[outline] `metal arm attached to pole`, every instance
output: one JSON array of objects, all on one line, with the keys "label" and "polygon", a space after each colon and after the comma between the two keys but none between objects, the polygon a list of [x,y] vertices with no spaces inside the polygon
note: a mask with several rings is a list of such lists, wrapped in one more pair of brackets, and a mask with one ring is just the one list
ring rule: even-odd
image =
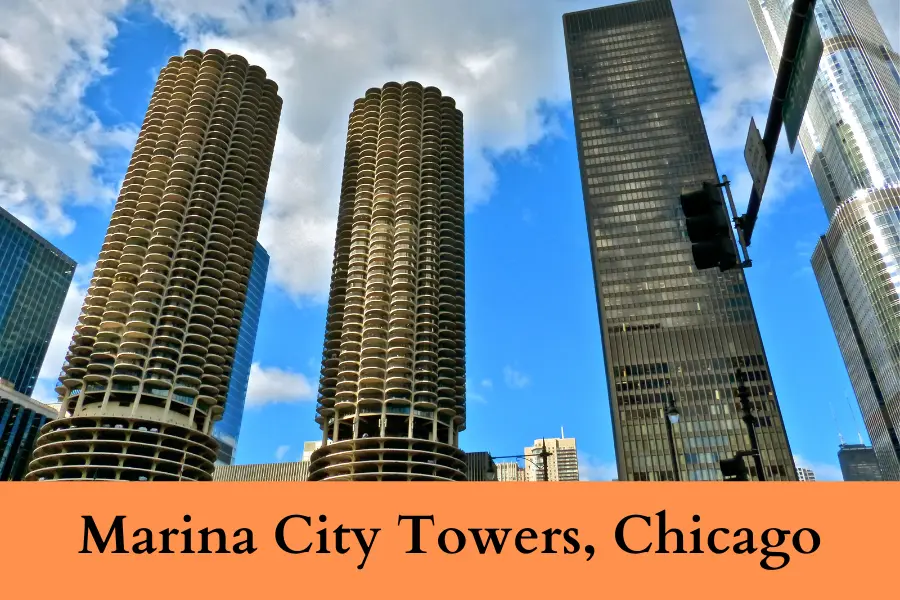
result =
[{"label": "metal arm attached to pole", "polygon": [[[540,452],[532,455],[519,455],[497,456],[491,456],[492,461],[493,460],[514,458],[519,459],[523,459],[530,462],[534,466],[539,468],[542,466],[543,470],[542,481],[549,481],[549,475],[548,458],[552,453],[547,450],[545,439],[542,439],[542,443]],[[539,458],[543,461],[541,466],[530,460],[533,458]]]}]

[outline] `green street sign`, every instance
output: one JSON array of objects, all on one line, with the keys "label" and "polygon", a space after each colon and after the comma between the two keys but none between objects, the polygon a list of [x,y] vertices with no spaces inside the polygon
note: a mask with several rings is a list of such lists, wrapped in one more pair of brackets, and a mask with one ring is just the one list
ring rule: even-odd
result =
[{"label": "green street sign", "polygon": [[803,119],[817,74],[820,61],[824,50],[824,46],[815,17],[814,11],[810,9],[806,17],[806,21],[797,54],[794,61],[787,94],[783,104],[782,113],[784,124],[791,152],[793,152],[800,132]]}]

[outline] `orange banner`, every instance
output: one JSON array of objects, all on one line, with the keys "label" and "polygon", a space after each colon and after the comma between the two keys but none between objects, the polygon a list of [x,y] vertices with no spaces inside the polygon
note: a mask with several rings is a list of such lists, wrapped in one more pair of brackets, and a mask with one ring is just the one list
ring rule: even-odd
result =
[{"label": "orange banner", "polygon": [[0,597],[13,598],[271,598],[441,598],[602,597],[616,593],[642,597],[740,598],[849,597],[885,592],[897,558],[891,542],[900,534],[900,517],[896,509],[900,484],[884,483],[265,483],[191,483],[123,484],[89,482],[81,483],[0,483]]}]

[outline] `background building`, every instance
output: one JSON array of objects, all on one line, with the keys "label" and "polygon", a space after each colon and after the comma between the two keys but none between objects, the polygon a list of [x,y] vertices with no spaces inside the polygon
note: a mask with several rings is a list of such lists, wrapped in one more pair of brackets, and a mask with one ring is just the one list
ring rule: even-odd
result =
[{"label": "background building", "polygon": [[453,99],[442,95],[439,89],[412,82],[371,89],[354,104],[349,122],[317,411],[325,445],[311,457],[310,480],[465,480],[465,454],[458,446],[458,434],[465,429],[465,326],[463,118]]},{"label": "background building", "polygon": [[534,446],[524,448],[524,456],[533,457],[524,461],[524,481],[544,481],[543,462],[540,456],[543,446],[551,455],[547,457],[548,481],[579,481],[579,470],[576,443],[574,438],[548,438],[535,440]]},{"label": "background building", "polygon": [[258,482],[269,481],[307,481],[309,474],[309,463],[313,452],[322,446],[321,441],[308,441],[303,444],[305,445],[301,461],[242,465],[229,465],[217,464],[213,476],[213,481],[243,481],[247,482],[254,481]]},{"label": "background building", "polygon": [[[811,261],[870,437],[885,480],[900,480],[900,271],[900,73],[900,57],[891,46],[867,0],[817,0],[815,15],[824,44],[824,53],[800,134],[800,143],[831,223],[827,233],[820,239]],[[751,10],[773,67],[777,67],[791,9],[789,0],[750,0]]]},{"label": "background building", "polygon": [[873,448],[862,444],[841,444],[838,453],[838,458],[844,481],[882,481],[883,477]]},{"label": "background building", "polygon": [[17,391],[28,396],[32,394],[65,298],[73,277],[76,263],[1,207],[0,208],[0,377],[10,382]]},{"label": "background building", "polygon": [[796,470],[797,474],[798,481],[816,481],[814,472],[810,469],[798,466]]},{"label": "background building", "polygon": [[245,403],[256,338],[257,330],[263,299],[269,262],[269,256],[265,250],[257,241],[250,273],[244,308],[241,319],[225,408],[222,419],[214,424],[212,434],[219,444],[217,463],[228,465],[232,464],[235,457]]},{"label": "background building", "polygon": [[289,462],[243,465],[217,465],[213,475],[213,481],[267,482],[300,481],[308,481],[309,461],[298,461],[296,462]]},{"label": "background building", "polygon": [[28,479],[173,480],[211,480],[218,445],[211,435],[213,422],[223,416],[282,102],[276,86],[259,66],[250,66],[241,56],[192,50],[170,59],[160,74],[119,195],[66,359],[59,388],[62,405],[59,418],[44,426],[33,456]]},{"label": "background building", "polygon": [[[679,201],[681,193],[701,188],[702,183],[719,180],[670,0],[644,0],[563,15],[578,151],[604,353],[619,480],[674,480],[676,468],[682,480],[721,480],[719,460],[751,448],[733,391],[736,369],[741,366],[749,375],[751,399],[760,424],[757,433],[768,480],[794,480],[796,475],[783,421],[743,271],[696,271]],[[682,416],[674,428],[677,463],[673,467],[664,414],[667,402],[674,402]],[[756,468],[747,464],[755,479]]]},{"label": "background building", "polygon": [[466,452],[467,474],[468,481],[498,481],[497,468],[489,452]]},{"label": "background building", "polygon": [[308,441],[304,443],[304,448],[302,458],[302,460],[308,462],[311,458],[313,453],[317,450],[322,447],[322,441]]},{"label": "background building", "polygon": [[525,481],[525,470],[516,462],[499,462],[495,464],[496,472],[496,477],[497,481],[505,482],[520,481]]},{"label": "background building", "polygon": [[18,481],[24,477],[39,430],[47,421],[56,417],[57,411],[15,390],[11,382],[0,379],[0,481]]}]

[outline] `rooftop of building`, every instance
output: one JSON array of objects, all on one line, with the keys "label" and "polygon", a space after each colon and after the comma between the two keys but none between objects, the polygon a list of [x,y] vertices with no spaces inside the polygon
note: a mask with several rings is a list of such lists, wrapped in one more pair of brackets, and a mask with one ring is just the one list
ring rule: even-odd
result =
[{"label": "rooftop of building", "polygon": [[58,405],[55,407],[36,400],[14,389],[13,384],[4,379],[0,379],[0,399],[4,399],[9,400],[26,408],[32,410],[49,418],[55,418],[58,414]]},{"label": "rooftop of building", "polygon": [[77,266],[77,262],[36,232],[12,214],[0,206],[0,216],[7,219],[16,225],[27,235],[39,244],[49,251],[57,255],[73,269]]}]

